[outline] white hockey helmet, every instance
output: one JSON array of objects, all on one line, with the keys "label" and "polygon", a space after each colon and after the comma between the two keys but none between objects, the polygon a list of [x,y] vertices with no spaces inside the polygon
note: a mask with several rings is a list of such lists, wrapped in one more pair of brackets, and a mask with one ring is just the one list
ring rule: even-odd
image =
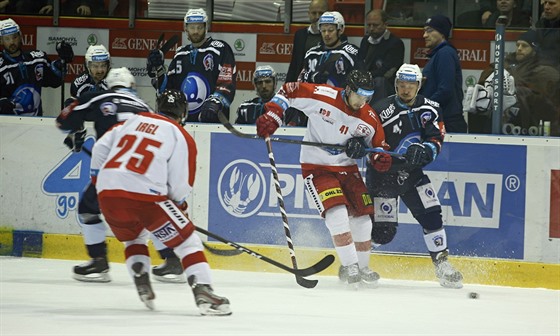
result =
[{"label": "white hockey helmet", "polygon": [[276,87],[277,75],[274,69],[269,65],[265,65],[261,66],[258,66],[255,70],[253,76],[253,84],[257,85],[256,84],[256,81],[261,78],[267,78],[269,77],[273,79],[274,83],[274,87]]},{"label": "white hockey helmet", "polygon": [[10,34],[20,33],[20,27],[13,19],[9,18],[4,20],[0,20],[0,37],[3,36],[12,35]]},{"label": "white hockey helmet", "polygon": [[86,64],[89,64],[89,62],[109,62],[110,60],[110,55],[106,48],[102,45],[93,45],[89,46],[86,52],[85,57]]},{"label": "white hockey helmet", "polygon": [[116,87],[120,87],[133,88],[135,87],[135,79],[129,70],[125,66],[120,68],[115,68],[111,69],[107,75],[106,80],[109,89]]},{"label": "white hockey helmet", "polygon": [[319,28],[322,24],[332,24],[337,26],[337,30],[338,30],[344,31],[345,26],[345,22],[343,17],[341,13],[334,11],[328,12],[328,11],[323,13],[319,19],[318,24]]},{"label": "white hockey helmet", "polygon": [[414,64],[409,64],[405,63],[397,70],[395,80],[395,89],[397,92],[397,81],[414,82],[418,82],[418,91],[420,90],[422,83],[422,73],[418,65]]}]

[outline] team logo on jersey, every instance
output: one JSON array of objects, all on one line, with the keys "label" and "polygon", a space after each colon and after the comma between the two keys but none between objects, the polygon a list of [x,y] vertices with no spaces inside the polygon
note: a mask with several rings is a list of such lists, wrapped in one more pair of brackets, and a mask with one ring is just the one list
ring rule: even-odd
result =
[{"label": "team logo on jersey", "polygon": [[35,74],[36,81],[40,82],[41,81],[42,81],[44,74],[44,65],[42,64],[38,64],[35,68],[34,70]]},{"label": "team logo on jersey", "polygon": [[335,63],[335,69],[338,75],[339,74],[343,74],[344,72],[344,62],[343,57],[340,57]]},{"label": "team logo on jersey", "polygon": [[188,106],[189,114],[194,114],[198,113],[205,99],[209,96],[210,92],[210,88],[209,84],[207,80],[204,76],[199,73],[195,72],[190,72],[186,78],[183,81],[181,88],[188,100]]},{"label": "team logo on jersey", "polygon": [[431,112],[423,112],[420,117],[420,120],[423,128],[425,128],[426,123],[430,121],[432,118]]},{"label": "team logo on jersey", "polygon": [[409,146],[414,143],[420,143],[420,133],[414,132],[416,133],[411,133],[405,136],[394,150],[395,151],[400,154],[405,154]]},{"label": "team logo on jersey", "polygon": [[265,199],[266,193],[266,187],[264,175],[257,165],[247,160],[242,159],[231,162],[223,169],[218,179],[217,192],[222,207],[230,214],[235,217],[244,218],[248,217],[258,212]]},{"label": "team logo on jersey", "polygon": [[33,85],[24,84],[16,89],[12,95],[12,100],[15,105],[14,112],[18,115],[37,115],[39,106],[41,98],[40,93]]},{"label": "team logo on jersey", "polygon": [[214,58],[212,54],[207,54],[203,59],[203,65],[205,70],[207,71],[211,71],[214,67]]},{"label": "team logo on jersey", "polygon": [[105,102],[100,105],[100,110],[104,116],[112,115],[116,115],[117,111],[117,106],[111,102]]},{"label": "team logo on jersey", "polygon": [[380,114],[379,115],[382,120],[383,121],[384,121],[390,118],[394,112],[395,111],[395,107],[393,103],[391,103],[386,109],[382,110]]},{"label": "team logo on jersey", "polygon": [[355,132],[354,133],[355,136],[360,136],[365,137],[372,133],[371,132],[370,128],[367,125],[363,124],[359,124],[356,128]]}]

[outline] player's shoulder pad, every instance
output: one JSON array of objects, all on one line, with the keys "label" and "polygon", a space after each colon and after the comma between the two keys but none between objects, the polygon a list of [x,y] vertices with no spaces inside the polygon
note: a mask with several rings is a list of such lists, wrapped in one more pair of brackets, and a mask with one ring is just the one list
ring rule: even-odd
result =
[{"label": "player's shoulder pad", "polygon": [[379,116],[382,121],[390,119],[393,115],[395,113],[396,109],[394,102],[391,102],[388,106],[384,106],[379,104],[374,105],[374,109],[378,112]]},{"label": "player's shoulder pad", "polygon": [[346,51],[348,53],[353,55],[357,55],[358,53],[358,47],[350,43],[348,43],[344,45],[342,49]]},{"label": "player's shoulder pad", "polygon": [[220,40],[213,40],[210,44],[210,46],[218,48],[223,48],[225,46],[225,42],[224,42]]},{"label": "player's shoulder pad", "polygon": [[40,50],[33,50],[29,52],[29,54],[32,58],[36,59],[37,58],[43,58],[47,55],[46,54],[44,51]]},{"label": "player's shoulder pad", "polygon": [[89,76],[90,75],[86,72],[77,77],[76,78],[73,83],[75,84],[73,85],[79,86],[83,84],[88,80]]},{"label": "player's shoulder pad", "polygon": [[440,104],[437,102],[432,100],[425,97],[424,98],[424,103],[432,106],[438,108],[440,107]]},{"label": "player's shoulder pad", "polygon": [[367,104],[362,107],[362,113],[361,113],[363,117],[362,118],[370,124],[375,125],[376,123],[380,123],[380,119],[379,118],[372,107]]}]

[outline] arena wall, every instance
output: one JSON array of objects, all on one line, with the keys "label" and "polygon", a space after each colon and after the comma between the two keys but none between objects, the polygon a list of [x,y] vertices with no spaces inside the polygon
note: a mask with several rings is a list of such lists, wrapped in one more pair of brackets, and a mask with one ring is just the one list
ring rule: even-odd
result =
[{"label": "arena wall", "polygon": [[[560,288],[560,139],[544,137],[481,136],[447,134],[443,153],[427,169],[442,205],[453,263],[465,274],[465,282],[527,287]],[[71,259],[87,259],[77,220],[77,199],[88,182],[90,158],[85,152],[71,153],[62,143],[64,136],[54,125],[54,118],[0,116],[0,254]],[[234,137],[222,125],[190,124],[185,127],[195,138],[199,151],[195,186],[189,202],[193,223],[290,265],[282,221],[278,208],[264,141]],[[273,146],[298,261],[301,266],[312,264],[322,256],[333,252],[328,232],[305,193],[298,163],[299,145],[274,143]],[[430,280],[434,278],[419,226],[402,203],[399,212],[399,231],[394,241],[372,254],[371,266],[387,278]],[[213,267],[257,271],[276,271],[272,267],[248,255],[225,257],[209,255]],[[110,260],[116,262],[123,262],[122,245],[110,238]],[[281,128],[276,135],[301,140],[304,128]],[[335,274],[339,265],[336,261],[324,274]],[[253,125],[238,128],[243,132],[255,134]],[[85,147],[91,149],[95,139],[89,136]],[[215,247],[226,248],[223,244],[209,242]],[[89,124],[88,133],[95,134]]]}]

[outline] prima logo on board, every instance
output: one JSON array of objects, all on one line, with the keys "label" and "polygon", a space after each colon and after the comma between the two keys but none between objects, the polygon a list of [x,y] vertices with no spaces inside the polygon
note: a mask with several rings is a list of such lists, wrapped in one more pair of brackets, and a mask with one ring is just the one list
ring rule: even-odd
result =
[{"label": "prima logo on board", "polygon": [[245,218],[257,213],[265,201],[266,191],[266,187],[264,174],[258,166],[250,161],[241,159],[232,162],[223,169],[219,177],[217,188],[218,197],[223,208],[234,217]]}]

